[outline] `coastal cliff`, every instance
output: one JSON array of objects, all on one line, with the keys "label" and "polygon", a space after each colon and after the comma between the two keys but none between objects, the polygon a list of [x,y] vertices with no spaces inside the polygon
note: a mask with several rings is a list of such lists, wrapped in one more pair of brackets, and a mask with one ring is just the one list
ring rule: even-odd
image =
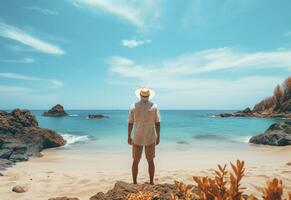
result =
[{"label": "coastal cliff", "polygon": [[267,117],[286,118],[291,119],[291,77],[288,77],[281,85],[277,85],[274,90],[273,95],[264,99],[255,105],[253,109],[247,108],[243,110],[235,112],[236,113],[224,113],[216,115],[214,116],[223,117]]},{"label": "coastal cliff", "polygon": [[50,129],[40,128],[36,119],[34,115],[33,116],[29,110],[14,109],[10,113],[0,110],[0,171],[10,166],[12,166],[15,162],[26,161],[28,160],[30,156],[40,156],[39,152],[44,149],[49,148],[58,147],[64,145],[65,141],[62,136],[51,130]]}]

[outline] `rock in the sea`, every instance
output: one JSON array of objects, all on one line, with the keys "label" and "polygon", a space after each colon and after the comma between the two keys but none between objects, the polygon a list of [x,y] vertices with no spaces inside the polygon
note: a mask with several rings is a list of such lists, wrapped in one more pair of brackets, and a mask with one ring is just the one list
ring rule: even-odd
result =
[{"label": "rock in the sea", "polygon": [[272,124],[264,133],[257,136],[253,136],[249,141],[251,143],[269,145],[278,146],[282,146],[291,145],[291,120],[289,120],[287,121],[281,122]]},{"label": "rock in the sea", "polygon": [[179,192],[176,188],[174,184],[158,184],[154,185],[146,184],[137,184],[139,185],[127,183],[122,181],[117,181],[114,187],[114,188],[110,190],[106,193],[100,192],[90,198],[90,200],[113,200],[111,199],[118,200],[122,200],[126,198],[128,194],[142,192],[152,192],[158,195],[154,199],[170,200],[170,196],[172,193],[177,195],[178,196],[179,196]]},{"label": "rock in the sea", "polygon": [[50,198],[47,200],[79,200],[79,198],[73,197],[67,197],[65,196],[63,197]]},{"label": "rock in the sea", "polygon": [[56,105],[46,112],[43,113],[43,116],[60,117],[69,115],[65,112],[65,111],[63,106],[59,104],[58,104]]},{"label": "rock in the sea", "polygon": [[19,185],[17,185],[13,187],[12,190],[14,192],[18,193],[22,193],[26,192],[25,188]]},{"label": "rock in the sea", "polygon": [[223,117],[231,117],[233,115],[229,113],[221,113],[223,114],[219,114],[218,116]]},{"label": "rock in the sea", "polygon": [[100,114],[90,114],[89,113],[88,118],[93,119],[99,119],[104,118],[108,118],[108,116]]},{"label": "rock in the sea", "polygon": [[0,111],[0,171],[12,165],[16,162],[28,160],[31,155],[36,155],[43,149],[57,147],[64,145],[65,141],[62,136],[51,130],[42,128],[39,127],[35,117],[31,113],[29,110],[24,110],[16,109],[9,113],[4,111]]}]

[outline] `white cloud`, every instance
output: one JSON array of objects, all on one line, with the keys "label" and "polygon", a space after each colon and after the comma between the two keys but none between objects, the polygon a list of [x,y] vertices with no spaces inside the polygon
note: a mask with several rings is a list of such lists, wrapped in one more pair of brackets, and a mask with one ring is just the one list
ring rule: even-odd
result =
[{"label": "white cloud", "polygon": [[32,58],[24,58],[20,60],[12,60],[4,59],[0,59],[0,62],[7,63],[15,63],[26,64],[30,64],[35,62],[36,61]]},{"label": "white cloud", "polygon": [[210,78],[204,75],[210,72],[221,71],[222,75],[226,70],[250,69],[281,68],[291,70],[291,51],[286,50],[269,52],[254,52],[250,53],[244,52],[240,52],[230,48],[223,48],[219,49],[211,49],[183,55],[172,59],[164,60],[157,62],[137,62],[127,58],[115,56],[110,58],[108,62],[110,67],[110,71],[112,76],[108,83],[121,85],[124,87],[133,89],[142,85],[147,85],[158,90],[161,96],[156,98],[166,106],[170,107],[180,105],[185,108],[189,107],[200,108],[239,108],[239,106],[249,106],[255,103],[261,99],[271,95],[275,85],[280,83],[287,77],[279,76],[263,76],[256,73],[247,76],[229,77],[225,79],[222,77],[214,76]]},{"label": "white cloud", "polygon": [[32,91],[28,88],[16,86],[6,85],[0,85],[0,94],[3,95],[3,94],[7,95],[11,95],[24,94],[29,92]]},{"label": "white cloud", "polygon": [[56,11],[48,9],[43,8],[36,6],[28,6],[30,7],[25,7],[25,9],[31,10],[42,13],[42,14],[47,15],[56,15],[60,14]]},{"label": "white cloud", "polygon": [[0,36],[16,41],[20,43],[28,46],[40,52],[56,55],[61,55],[65,53],[63,49],[62,49],[58,46],[54,44],[49,43],[29,34],[22,30],[13,26],[8,25],[0,22]]},{"label": "white cloud", "polygon": [[290,37],[291,35],[291,31],[284,33],[284,36],[286,36]]},{"label": "white cloud", "polygon": [[53,80],[50,80],[52,84],[52,88],[59,88],[64,86],[64,84],[60,81],[52,79]]},{"label": "white cloud", "polygon": [[151,40],[147,39],[146,40],[142,40],[130,39],[131,40],[127,39],[125,39],[121,41],[121,44],[124,46],[131,48],[138,47],[136,46],[142,45],[147,43],[151,43]]},{"label": "white cloud", "polygon": [[152,0],[140,1],[122,0],[118,1],[110,0],[72,0],[70,1],[75,7],[80,7],[80,5],[84,5],[90,8],[94,8],[101,9],[104,11],[121,18],[140,28],[144,28],[146,26],[150,26],[156,24],[157,20],[160,16],[159,2]]},{"label": "white cloud", "polygon": [[250,53],[240,52],[230,48],[221,48],[219,49],[213,49],[201,51],[189,54],[182,55],[176,58],[154,63],[136,63],[132,60],[125,58],[116,56],[111,58],[109,61],[111,71],[125,77],[141,78],[145,79],[154,77],[158,75],[160,77],[178,77],[199,74],[208,72],[226,70],[238,68],[285,68],[291,71],[291,50],[285,50],[269,52],[256,52]]},{"label": "white cloud", "polygon": [[14,73],[0,73],[0,77],[5,78],[13,79],[24,80],[38,81],[42,81],[49,82],[51,86],[49,87],[54,88],[58,88],[63,87],[63,83],[60,81],[53,79],[49,79],[36,77],[30,76]]}]

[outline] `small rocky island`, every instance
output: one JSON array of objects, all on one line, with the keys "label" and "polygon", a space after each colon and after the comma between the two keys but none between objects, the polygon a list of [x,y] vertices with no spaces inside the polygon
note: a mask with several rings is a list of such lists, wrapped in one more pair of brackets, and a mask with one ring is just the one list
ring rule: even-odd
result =
[{"label": "small rocky island", "polygon": [[96,119],[109,118],[108,116],[100,114],[89,114],[88,117],[90,119]]},{"label": "small rocky island", "polygon": [[0,171],[15,164],[15,162],[26,161],[28,160],[30,156],[38,156],[43,149],[57,147],[64,145],[65,141],[62,136],[51,130],[50,129],[40,128],[36,119],[34,115],[28,110],[15,109],[9,113],[1,110],[0,111]]},{"label": "small rocky island", "polygon": [[43,113],[43,116],[58,117],[66,116],[68,115],[65,111],[63,106],[59,104],[56,105],[51,108],[51,109],[46,112]]},{"label": "small rocky island", "polygon": [[282,85],[277,85],[272,96],[269,97],[256,104],[253,109],[247,108],[241,111],[238,111],[234,113],[224,113],[215,115],[213,116],[222,117],[265,117],[280,118],[284,118],[291,119],[291,77],[288,77],[283,83]]}]

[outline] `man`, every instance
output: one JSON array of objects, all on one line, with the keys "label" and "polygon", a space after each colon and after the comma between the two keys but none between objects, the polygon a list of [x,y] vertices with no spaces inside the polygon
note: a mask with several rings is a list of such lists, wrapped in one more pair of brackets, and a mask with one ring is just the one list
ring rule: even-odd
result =
[{"label": "man", "polygon": [[[135,91],[136,96],[141,100],[132,105],[129,112],[128,125],[128,144],[132,146],[132,154],[133,158],[132,171],[133,184],[137,184],[138,167],[144,147],[146,157],[148,164],[148,169],[150,180],[150,184],[154,184],[154,180],[155,166],[154,162],[155,152],[155,146],[160,143],[160,117],[159,110],[156,104],[155,104],[148,100],[153,97],[155,93],[151,88],[143,87]],[[134,136],[132,140],[131,133],[134,126]]]}]

